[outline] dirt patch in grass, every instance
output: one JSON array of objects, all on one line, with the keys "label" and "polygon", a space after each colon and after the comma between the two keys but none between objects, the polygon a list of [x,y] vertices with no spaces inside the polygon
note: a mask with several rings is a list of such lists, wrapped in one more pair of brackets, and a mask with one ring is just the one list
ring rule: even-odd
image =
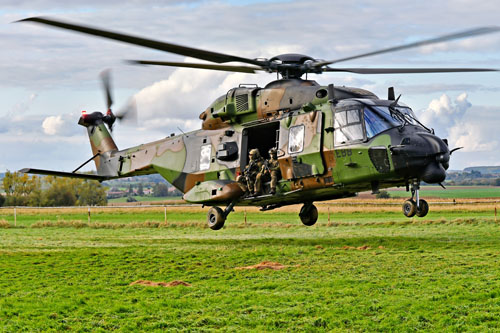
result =
[{"label": "dirt patch in grass", "polygon": [[9,222],[5,220],[0,220],[0,228],[10,228],[11,226]]},{"label": "dirt patch in grass", "polygon": [[281,264],[277,262],[265,261],[255,265],[242,267],[236,267],[236,269],[241,270],[249,270],[253,269],[260,270],[268,269],[275,270],[280,270],[289,267]]},{"label": "dirt patch in grass", "polygon": [[166,287],[185,286],[189,287],[192,285],[188,283],[180,280],[176,280],[166,283],[168,282],[158,282],[146,280],[138,280],[129,284],[130,286],[134,285],[138,285],[154,287],[160,287],[158,286]]},{"label": "dirt patch in grass", "polygon": [[370,245],[365,245],[357,247],[345,245],[340,249],[347,250],[358,250],[362,251],[366,250],[370,250],[372,247],[368,246]]}]

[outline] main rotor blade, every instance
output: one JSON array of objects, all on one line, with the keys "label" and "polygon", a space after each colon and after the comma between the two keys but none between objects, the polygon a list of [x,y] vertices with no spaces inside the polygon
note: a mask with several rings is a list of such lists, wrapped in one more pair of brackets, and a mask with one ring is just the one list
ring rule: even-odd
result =
[{"label": "main rotor blade", "polygon": [[319,67],[327,65],[344,61],[350,60],[386,53],[433,44],[457,39],[464,38],[486,34],[500,31],[500,27],[492,26],[490,27],[484,27],[468,30],[462,32],[451,34],[446,35],[439,37],[420,41],[379,50],[366,53],[362,54],[334,60],[327,61],[317,62],[312,65],[315,67]]},{"label": "main rotor blade", "polygon": [[110,71],[111,70],[107,69],[100,73],[100,75],[102,82],[103,87],[105,91],[105,94],[107,106],[108,111],[111,107],[113,103],[111,92],[110,81],[111,81],[110,76]]},{"label": "main rotor blade", "polygon": [[127,61],[134,64],[157,65],[163,66],[182,67],[191,68],[206,69],[224,71],[235,72],[250,73],[255,74],[258,70],[265,70],[261,67],[239,66],[224,65],[208,64],[199,64],[195,63],[175,62],[155,61],[133,60],[129,60]]},{"label": "main rotor blade", "polygon": [[222,63],[235,61],[257,65],[262,65],[266,63],[256,60],[235,56],[204,50],[163,42],[153,40],[104,30],[86,26],[73,24],[44,17],[31,17],[15,22],[34,22],[48,25],[64,29],[71,30],[91,35],[98,36],[127,43],[141,46],[181,55],[218,63]]},{"label": "main rotor blade", "polygon": [[481,72],[500,71],[499,69],[477,68],[327,68],[323,68],[323,72],[350,72],[360,74],[393,74],[416,73],[438,73],[461,72]]}]

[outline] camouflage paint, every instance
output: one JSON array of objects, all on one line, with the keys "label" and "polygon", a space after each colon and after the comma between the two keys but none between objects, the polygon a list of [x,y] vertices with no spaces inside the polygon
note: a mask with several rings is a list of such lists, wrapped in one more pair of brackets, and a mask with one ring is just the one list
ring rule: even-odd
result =
[{"label": "camouflage paint", "polygon": [[[100,174],[111,178],[126,177],[144,174],[159,173],[168,181],[184,193],[187,201],[209,205],[224,204],[234,201],[239,205],[276,206],[353,196],[356,192],[372,189],[375,181],[379,188],[405,184],[407,179],[396,171],[392,160],[390,147],[399,145],[404,131],[419,131],[408,126],[402,133],[396,129],[380,134],[369,140],[335,146],[334,141],[335,132],[333,128],[335,110],[351,105],[362,109],[365,104],[389,103],[364,90],[344,87],[334,89],[335,96],[328,96],[328,87],[318,85],[312,81],[292,80],[281,80],[270,83],[266,88],[246,87],[232,89],[212,103],[200,116],[203,129],[119,151],[102,123],[97,125],[95,130],[89,132],[93,152],[104,152],[106,158],[96,162]],[[278,183],[276,195],[266,195],[255,198],[241,198],[241,191],[234,181],[242,168],[242,158],[252,147],[243,148],[243,130],[249,126],[256,127],[279,121],[279,160],[282,178]],[[293,127],[303,128],[303,148],[299,151],[289,151],[290,132]],[[388,170],[379,171],[374,165],[369,152],[374,149],[387,158]],[[225,144],[237,144],[238,150],[228,161],[217,157],[217,151]],[[210,146],[210,156],[202,163],[201,158],[203,146]]]}]

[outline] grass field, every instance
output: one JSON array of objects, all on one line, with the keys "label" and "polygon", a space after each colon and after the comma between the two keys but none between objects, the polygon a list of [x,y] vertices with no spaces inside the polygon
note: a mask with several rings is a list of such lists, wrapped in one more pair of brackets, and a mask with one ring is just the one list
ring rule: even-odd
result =
[{"label": "grass field", "polygon": [[[205,227],[205,210],[198,207],[169,207],[165,226],[163,208],[103,209],[93,211],[91,223],[87,223],[87,209],[17,210],[17,228],[0,228],[0,328],[4,331],[138,331],[184,330],[195,331],[395,331],[500,331],[500,226],[494,219],[495,203],[444,205],[431,204],[431,213],[424,219],[402,217],[399,206],[390,206],[391,200],[383,201],[384,206],[369,206],[360,200],[357,205],[319,205],[320,219],[314,227],[301,226],[297,216],[299,205],[264,213],[252,208],[238,209],[228,217],[227,227],[216,232]],[[138,280],[161,282],[184,281],[191,286],[155,287],[129,284]],[[237,269],[266,261],[275,262],[287,266],[280,270]],[[0,210],[0,226],[13,226],[12,209]]]},{"label": "grass field", "polygon": [[[430,197],[451,199],[474,198],[500,198],[500,186],[451,186],[445,189],[439,186],[422,186],[420,193],[421,197]],[[408,197],[408,191],[407,193],[403,187],[398,189],[390,189],[388,191],[392,197],[400,197],[404,198]]]}]

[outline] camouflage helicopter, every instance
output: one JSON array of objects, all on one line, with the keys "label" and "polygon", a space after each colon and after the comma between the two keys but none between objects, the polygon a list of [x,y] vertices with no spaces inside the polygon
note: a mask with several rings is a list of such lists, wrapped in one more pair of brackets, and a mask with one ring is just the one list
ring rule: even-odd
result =
[{"label": "camouflage helicopter", "polygon": [[[232,72],[255,73],[259,71],[278,74],[282,77],[262,87],[254,85],[239,85],[218,98],[200,114],[201,129],[180,135],[172,135],[161,140],[122,150],[118,149],[110,133],[117,116],[111,110],[112,102],[108,77],[103,77],[108,107],[107,113],[95,112],[81,115],[78,123],[87,128],[93,156],[82,165],[94,160],[98,175],[76,173],[80,167],[72,173],[37,169],[22,169],[27,173],[83,178],[101,181],[117,178],[158,173],[183,193],[185,201],[211,206],[206,217],[209,227],[215,230],[221,229],[234,206],[259,206],[265,211],[292,204],[303,204],[299,216],[303,224],[309,226],[317,223],[318,211],[312,202],[351,197],[362,191],[371,190],[374,194],[383,188],[405,186],[412,196],[402,204],[405,217],[425,217],[429,210],[427,202],[419,197],[420,183],[441,184],[445,180],[451,154],[459,148],[449,149],[447,140],[437,137],[434,132],[419,121],[411,109],[397,99],[393,88],[388,88],[388,99],[381,99],[371,92],[360,88],[319,84],[306,78],[308,73],[319,74],[326,72],[347,72],[361,74],[430,73],[499,71],[496,69],[472,68],[333,68],[329,65],[345,61],[500,31],[499,27],[484,27],[334,60],[325,61],[299,54],[283,54],[267,59],[252,59],[172,44],[42,17],[32,17],[20,21],[34,22],[208,61],[213,64],[136,60],[131,62],[138,64],[197,68]],[[265,185],[263,192],[255,196],[246,196],[236,180],[249,163],[249,152],[257,148],[266,159],[272,147],[277,151],[280,175],[274,195]],[[247,65],[225,65],[230,62],[239,62]]]}]

